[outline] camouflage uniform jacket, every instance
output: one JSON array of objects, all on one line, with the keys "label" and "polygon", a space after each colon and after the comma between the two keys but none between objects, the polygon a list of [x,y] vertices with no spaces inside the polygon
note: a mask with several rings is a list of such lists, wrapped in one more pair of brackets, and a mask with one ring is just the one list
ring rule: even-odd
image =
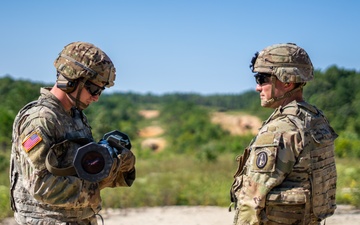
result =
[{"label": "camouflage uniform jacket", "polygon": [[96,214],[101,208],[101,201],[99,184],[80,179],[76,175],[72,176],[58,176],[54,175],[48,171],[45,165],[45,159],[50,150],[54,152],[58,160],[58,167],[61,168],[71,166],[77,149],[85,143],[73,140],[85,140],[92,141],[93,139],[90,127],[85,116],[82,112],[75,109],[70,112],[65,111],[61,103],[48,89],[42,88],[41,95],[38,100],[31,103],[24,107],[19,113],[15,119],[13,129],[10,178],[11,182],[11,197],[14,214],[16,221],[20,224],[97,224],[96,219]]},{"label": "camouflage uniform jacket", "polygon": [[333,214],[336,207],[335,201],[336,181],[336,170],[334,156],[334,141],[337,136],[322,113],[314,107],[305,102],[298,102],[294,101],[285,106],[277,108],[260,129],[258,134],[250,144],[247,151],[249,155],[243,168],[238,168],[232,188],[236,204],[236,210],[234,220],[234,225],[253,224],[318,224],[323,219]]}]

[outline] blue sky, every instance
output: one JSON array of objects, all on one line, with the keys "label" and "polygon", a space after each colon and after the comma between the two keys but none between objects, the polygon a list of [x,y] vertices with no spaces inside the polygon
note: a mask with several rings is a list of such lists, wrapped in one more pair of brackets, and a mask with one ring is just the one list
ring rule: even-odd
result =
[{"label": "blue sky", "polygon": [[160,94],[177,92],[207,94],[235,94],[256,88],[249,64],[255,52],[275,43],[293,42],[304,48],[309,54],[316,69],[324,70],[333,64],[341,68],[360,70],[360,1],[310,0],[297,1],[287,0],[259,0],[255,1],[227,0],[108,0],[99,1],[85,0],[42,1],[38,0],[26,1],[13,0],[1,2],[0,11],[1,48],[0,61],[0,76],[9,75],[13,77],[54,84],[56,72],[53,63],[58,54],[66,44],[75,41],[83,41],[90,42],[101,48],[110,56],[117,70],[117,79],[114,87],[105,92],[113,91]]}]

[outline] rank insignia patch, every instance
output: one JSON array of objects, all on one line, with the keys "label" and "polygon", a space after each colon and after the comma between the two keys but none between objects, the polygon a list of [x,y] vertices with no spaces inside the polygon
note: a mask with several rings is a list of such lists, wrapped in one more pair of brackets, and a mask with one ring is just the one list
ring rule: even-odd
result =
[{"label": "rank insignia patch", "polygon": [[42,137],[35,131],[27,137],[23,142],[22,145],[26,152],[28,152],[40,142],[42,141]]}]

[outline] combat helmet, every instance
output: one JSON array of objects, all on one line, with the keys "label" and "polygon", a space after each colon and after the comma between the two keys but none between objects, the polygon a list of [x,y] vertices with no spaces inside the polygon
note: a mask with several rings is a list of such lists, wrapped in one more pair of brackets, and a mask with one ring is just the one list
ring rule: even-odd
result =
[{"label": "combat helmet", "polygon": [[65,77],[68,80],[73,81],[82,78],[85,80],[88,80],[97,85],[101,87],[110,87],[114,85],[114,81],[116,77],[114,65],[108,56],[99,48],[90,43],[82,42],[74,42],[65,46],[63,50],[59,53],[58,57],[54,60],[54,65],[58,73]]},{"label": "combat helmet", "polygon": [[277,77],[281,82],[288,83],[304,83],[313,79],[313,66],[309,56],[306,51],[302,48],[293,43],[287,43],[285,44],[277,44],[269,46],[264,49],[258,53],[256,53],[251,62],[250,68],[251,68],[253,72],[260,73],[265,73],[273,75]]}]

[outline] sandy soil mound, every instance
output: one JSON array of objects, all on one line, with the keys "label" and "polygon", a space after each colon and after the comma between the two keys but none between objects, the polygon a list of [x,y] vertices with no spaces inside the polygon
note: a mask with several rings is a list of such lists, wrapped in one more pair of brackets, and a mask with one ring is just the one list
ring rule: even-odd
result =
[{"label": "sandy soil mound", "polygon": [[[138,133],[140,137],[145,139],[141,142],[142,149],[143,148],[147,148],[153,150],[154,152],[158,152],[163,150],[166,146],[166,141],[164,138],[160,137],[164,132],[163,128],[159,126],[149,126],[144,128],[140,129]],[[141,115],[146,119],[150,119],[155,118],[159,116],[159,111],[157,110],[140,110],[139,113]]]},{"label": "sandy soil mound", "polygon": [[159,116],[159,111],[157,110],[141,110],[140,109],[139,114],[142,116],[147,119],[155,118]]},{"label": "sandy soil mound", "polygon": [[141,145],[143,149],[147,148],[152,150],[156,152],[162,151],[166,146],[166,141],[163,137],[157,137],[161,135],[165,132],[164,131],[161,127],[157,126],[149,126],[139,130],[139,135],[141,138],[145,138],[141,143]]},{"label": "sandy soil mound", "polygon": [[230,132],[230,134],[235,135],[243,135],[251,133],[251,134],[256,135],[258,131],[262,124],[262,121],[257,117],[249,115],[243,115],[241,114],[237,115],[229,114],[221,112],[217,112],[212,115],[211,121],[214,123],[218,124],[224,129]]},{"label": "sandy soil mound", "polygon": [[161,127],[157,126],[150,126],[139,130],[139,136],[143,138],[146,138],[158,136],[163,134],[164,132],[164,131]]},{"label": "sandy soil mound", "polygon": [[162,151],[166,146],[166,140],[164,138],[160,137],[156,138],[148,138],[143,141],[142,142],[141,144],[143,149],[148,148],[156,152]]}]

